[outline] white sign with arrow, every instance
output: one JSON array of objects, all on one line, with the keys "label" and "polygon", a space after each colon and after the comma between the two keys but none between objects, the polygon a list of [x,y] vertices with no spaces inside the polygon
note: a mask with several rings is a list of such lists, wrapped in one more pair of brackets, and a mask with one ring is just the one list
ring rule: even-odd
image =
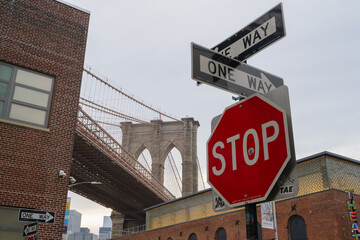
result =
[{"label": "white sign with arrow", "polygon": [[40,223],[54,223],[55,216],[55,212],[48,211],[44,211],[28,209],[20,209],[19,212],[19,216],[18,220],[21,221],[42,222]]},{"label": "white sign with arrow", "polygon": [[283,80],[280,78],[274,75],[241,62],[230,58],[196,44],[192,43],[192,78],[195,80],[200,81],[231,92],[237,94],[247,96],[257,92],[263,94],[265,94],[283,85]]},{"label": "white sign with arrow", "polygon": [[35,234],[37,231],[37,224],[36,222],[34,223],[30,223],[32,224],[26,225],[24,227],[23,236],[27,236]]},{"label": "white sign with arrow", "polygon": [[243,86],[247,86],[253,90],[259,92],[263,94],[268,92],[275,88],[273,85],[263,72],[260,72],[260,77],[248,73],[244,71],[239,70],[235,68],[232,68],[226,65],[216,61],[208,58],[204,56],[200,56],[200,71],[216,77],[222,78],[224,80],[235,83],[235,84]]}]

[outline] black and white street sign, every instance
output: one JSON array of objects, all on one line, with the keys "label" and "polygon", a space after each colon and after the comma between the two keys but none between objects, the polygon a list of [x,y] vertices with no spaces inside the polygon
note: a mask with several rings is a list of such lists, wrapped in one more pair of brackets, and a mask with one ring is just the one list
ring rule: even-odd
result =
[{"label": "black and white street sign", "polygon": [[33,222],[50,223],[54,223],[55,216],[55,212],[45,211],[36,210],[28,209],[20,209],[19,212],[19,216],[18,221],[29,221]]},{"label": "black and white street sign", "polygon": [[241,30],[211,49],[231,58],[241,61],[245,60],[259,51],[270,45],[278,40],[282,38],[286,35],[282,7],[282,2],[264,14]]},{"label": "black and white street sign", "polygon": [[34,235],[37,231],[37,223],[35,222],[36,223],[32,223],[28,225],[25,225],[24,227],[23,236],[26,237],[24,236]]},{"label": "black and white street sign", "polygon": [[283,80],[276,76],[241,62],[225,56],[208,49],[196,44],[192,43],[192,78],[197,81],[203,82],[239,95],[248,96],[256,92],[264,94],[277,88],[283,84]]}]

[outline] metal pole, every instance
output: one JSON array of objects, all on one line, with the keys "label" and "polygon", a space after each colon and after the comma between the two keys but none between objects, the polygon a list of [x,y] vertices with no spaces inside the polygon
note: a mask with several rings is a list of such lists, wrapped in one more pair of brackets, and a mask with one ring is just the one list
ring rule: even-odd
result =
[{"label": "metal pole", "polygon": [[276,212],[275,205],[275,201],[272,202],[273,210],[274,222],[275,236],[275,240],[278,240],[278,232],[277,225]]},{"label": "metal pole", "polygon": [[258,240],[257,221],[256,203],[251,203],[253,204],[246,204],[245,207],[246,225],[247,240]]}]

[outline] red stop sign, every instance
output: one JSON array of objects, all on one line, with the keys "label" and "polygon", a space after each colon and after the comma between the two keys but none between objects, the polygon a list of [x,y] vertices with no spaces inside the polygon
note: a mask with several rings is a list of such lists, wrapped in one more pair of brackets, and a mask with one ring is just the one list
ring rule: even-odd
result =
[{"label": "red stop sign", "polygon": [[214,190],[227,201],[230,206],[235,207],[250,203],[264,201],[267,197],[291,157],[286,116],[286,111],[259,94],[256,94],[251,97],[227,108],[224,112],[219,122],[207,143],[208,169],[208,181]]}]

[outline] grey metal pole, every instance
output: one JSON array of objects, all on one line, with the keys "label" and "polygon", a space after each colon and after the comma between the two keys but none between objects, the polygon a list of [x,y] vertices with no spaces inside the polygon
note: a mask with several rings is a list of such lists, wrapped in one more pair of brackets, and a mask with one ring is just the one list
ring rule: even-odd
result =
[{"label": "grey metal pole", "polygon": [[275,205],[275,201],[272,202],[273,210],[274,223],[275,235],[275,240],[278,240],[278,236],[277,223],[276,212]]}]

